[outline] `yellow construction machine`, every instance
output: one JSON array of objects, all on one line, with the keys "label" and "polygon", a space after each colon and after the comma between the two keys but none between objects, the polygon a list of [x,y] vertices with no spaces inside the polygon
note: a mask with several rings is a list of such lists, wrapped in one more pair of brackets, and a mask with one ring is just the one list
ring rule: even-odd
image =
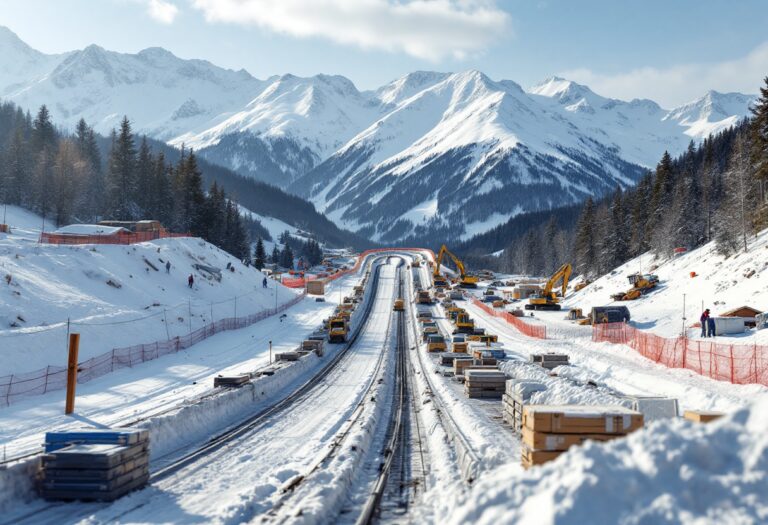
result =
[{"label": "yellow construction machine", "polygon": [[[572,267],[570,263],[566,263],[557,270],[547,282],[541,291],[535,295],[529,298],[529,302],[525,305],[525,309],[530,310],[561,310],[560,299],[565,296],[568,284],[572,271]],[[560,297],[553,289],[556,284],[562,280]]]},{"label": "yellow construction machine", "polygon": [[328,337],[330,343],[341,343],[346,342],[348,331],[347,319],[340,316],[330,320]]},{"label": "yellow construction machine", "polygon": [[395,300],[393,308],[394,311],[404,311],[404,300],[401,298],[399,298]]},{"label": "yellow construction machine", "polygon": [[644,294],[656,287],[659,281],[658,276],[651,274],[637,274],[628,275],[628,279],[632,287],[626,292],[622,292],[612,295],[611,298],[616,301],[624,301],[635,300],[639,298]]},{"label": "yellow construction machine", "polygon": [[435,282],[435,286],[440,286],[437,282],[442,282],[444,287],[447,283],[444,277],[440,274],[440,266],[445,255],[448,255],[452,260],[456,266],[460,274],[459,286],[473,288],[477,287],[478,277],[469,275],[466,274],[465,268],[463,262],[459,259],[447,249],[446,245],[443,244],[438,254],[433,271],[433,281]]}]

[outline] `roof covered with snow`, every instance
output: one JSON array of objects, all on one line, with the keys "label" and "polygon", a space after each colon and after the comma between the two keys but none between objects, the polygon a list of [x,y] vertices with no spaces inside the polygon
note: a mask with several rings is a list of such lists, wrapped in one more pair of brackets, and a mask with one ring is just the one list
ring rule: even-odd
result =
[{"label": "roof covered with snow", "polygon": [[58,229],[53,233],[57,234],[68,235],[115,235],[122,232],[129,233],[131,232],[125,228],[91,224],[73,224]]}]

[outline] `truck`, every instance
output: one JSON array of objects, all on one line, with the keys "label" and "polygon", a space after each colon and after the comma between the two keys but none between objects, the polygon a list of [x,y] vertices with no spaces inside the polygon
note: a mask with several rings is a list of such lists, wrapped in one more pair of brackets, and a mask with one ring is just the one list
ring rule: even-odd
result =
[{"label": "truck", "polygon": [[330,320],[328,336],[329,343],[343,343],[347,341],[348,331],[348,327],[347,320],[343,317],[336,317]]},{"label": "truck", "polygon": [[417,303],[420,304],[432,304],[432,298],[428,290],[422,290],[418,292],[417,297]]}]

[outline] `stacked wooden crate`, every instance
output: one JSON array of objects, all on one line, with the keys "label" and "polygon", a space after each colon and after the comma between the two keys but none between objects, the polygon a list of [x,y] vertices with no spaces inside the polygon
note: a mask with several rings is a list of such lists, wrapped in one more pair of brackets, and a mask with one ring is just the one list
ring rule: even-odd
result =
[{"label": "stacked wooden crate", "polygon": [[504,393],[506,378],[506,374],[497,370],[469,369],[464,372],[465,380],[465,392],[468,398],[501,398]]},{"label": "stacked wooden crate", "polygon": [[526,405],[523,410],[522,429],[522,464],[526,468],[544,463],[557,457],[572,446],[581,444],[588,440],[605,441],[623,436],[642,427],[644,422],[642,414],[621,406],[544,405]]},{"label": "stacked wooden crate", "polygon": [[558,366],[565,366],[569,365],[569,358],[567,354],[549,353],[530,354],[530,361],[543,367],[550,370]]},{"label": "stacked wooden crate", "polygon": [[122,429],[98,429],[79,431],[66,431],[50,432],[46,434],[45,454],[43,455],[40,488],[42,496],[47,499],[112,501],[131,491],[144,486],[149,478],[149,434],[147,430],[126,428]]},{"label": "stacked wooden crate", "polygon": [[503,419],[506,423],[512,426],[516,433],[520,433],[522,429],[522,416],[524,405],[527,404],[530,398],[533,393],[546,390],[546,385],[537,381],[524,381],[512,379],[506,382],[504,397],[502,397]]}]

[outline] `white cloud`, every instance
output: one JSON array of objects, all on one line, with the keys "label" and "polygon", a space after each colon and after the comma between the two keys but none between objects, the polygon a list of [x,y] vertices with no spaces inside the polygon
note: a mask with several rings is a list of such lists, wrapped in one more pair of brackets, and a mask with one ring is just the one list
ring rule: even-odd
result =
[{"label": "white cloud", "polygon": [[174,4],[165,0],[148,0],[147,5],[147,11],[151,18],[163,24],[172,24],[178,13],[178,7]]},{"label": "white cloud", "polygon": [[768,71],[768,42],[765,42],[743,57],[723,62],[682,64],[666,68],[643,67],[619,74],[601,74],[588,69],[578,69],[561,72],[562,76],[587,85],[596,92],[603,95],[622,99],[641,98],[650,98],[669,108],[677,106],[702,96],[709,89],[725,92],[734,91],[746,93],[756,93]]},{"label": "white cloud", "polygon": [[497,8],[494,0],[193,0],[193,5],[202,11],[208,21],[253,25],[279,33],[301,38],[318,37],[363,48],[405,53],[420,58],[436,61],[447,56],[462,58],[483,50],[508,29],[509,17],[506,12]]}]

